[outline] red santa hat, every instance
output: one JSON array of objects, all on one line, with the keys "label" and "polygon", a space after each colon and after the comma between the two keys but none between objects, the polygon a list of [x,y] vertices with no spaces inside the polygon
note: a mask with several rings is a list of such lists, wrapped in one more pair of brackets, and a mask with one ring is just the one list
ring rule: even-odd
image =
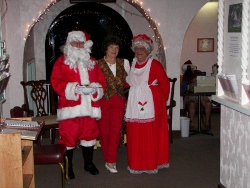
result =
[{"label": "red santa hat", "polygon": [[187,66],[190,66],[192,70],[196,70],[198,68],[192,64],[191,60],[189,60],[185,62],[182,66],[182,70],[183,74],[187,69]]},{"label": "red santa hat", "polygon": [[84,44],[85,42],[84,47],[86,47],[90,48],[93,44],[93,43],[90,39],[91,35],[89,34],[85,31],[72,31],[68,33],[66,44],[70,44],[72,42],[84,42]]},{"label": "red santa hat", "polygon": [[188,64],[186,65],[192,65],[192,62],[189,60],[185,62],[184,65]]},{"label": "red santa hat", "polygon": [[148,53],[152,53],[150,52],[152,51],[154,47],[153,44],[153,40],[145,34],[140,34],[138,35],[133,37],[132,42],[132,49],[134,52],[134,48],[137,46],[141,46],[145,47]]}]

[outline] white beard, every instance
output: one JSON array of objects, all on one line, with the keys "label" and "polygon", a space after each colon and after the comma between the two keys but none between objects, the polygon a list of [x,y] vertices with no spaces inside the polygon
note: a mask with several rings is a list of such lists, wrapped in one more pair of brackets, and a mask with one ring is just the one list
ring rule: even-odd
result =
[{"label": "white beard", "polygon": [[77,66],[78,68],[78,64],[82,66],[79,67],[86,68],[89,70],[93,69],[94,67],[95,62],[90,59],[90,52],[91,52],[90,48],[79,48],[73,47],[69,44],[70,45],[65,46],[64,51],[65,56],[66,56],[64,64],[69,65],[72,70],[72,68],[76,71]]}]

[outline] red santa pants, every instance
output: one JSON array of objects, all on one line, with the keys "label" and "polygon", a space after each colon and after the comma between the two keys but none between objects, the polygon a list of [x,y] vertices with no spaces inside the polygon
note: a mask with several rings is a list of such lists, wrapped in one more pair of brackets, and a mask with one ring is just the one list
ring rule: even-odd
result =
[{"label": "red santa pants", "polygon": [[122,126],[122,122],[124,114],[125,103],[126,99],[124,98],[119,98],[116,94],[109,99],[108,100],[102,99],[101,102],[102,118],[98,121],[98,125],[100,134],[100,143],[102,147],[102,151],[103,155],[105,161],[109,163],[115,163],[117,159],[117,153],[119,142],[120,135],[120,131]]},{"label": "red santa pants", "polygon": [[97,120],[88,116],[86,117],[82,117],[64,120],[60,121],[59,126],[59,131],[60,137],[58,141],[59,144],[63,144],[67,147],[75,147],[80,140],[89,141],[88,144],[83,146],[91,146],[95,145],[95,140],[98,136],[99,132],[98,133]]}]

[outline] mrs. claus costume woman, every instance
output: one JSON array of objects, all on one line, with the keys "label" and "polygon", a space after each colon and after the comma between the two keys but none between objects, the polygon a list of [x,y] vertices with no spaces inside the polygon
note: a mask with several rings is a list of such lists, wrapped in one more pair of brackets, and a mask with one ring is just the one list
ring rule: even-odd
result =
[{"label": "mrs. claus costume woman", "polygon": [[158,169],[169,167],[169,150],[168,127],[168,121],[166,109],[166,101],[168,100],[170,89],[170,83],[165,71],[160,62],[149,56],[149,55],[153,49],[153,42],[147,35],[143,34],[134,37],[132,41],[132,49],[135,53],[135,57],[132,63],[131,70],[127,78],[127,82],[130,86],[130,88],[125,117],[127,123],[126,127],[127,141],[128,169],[130,173],[137,174],[144,173],[154,174],[158,172]]}]

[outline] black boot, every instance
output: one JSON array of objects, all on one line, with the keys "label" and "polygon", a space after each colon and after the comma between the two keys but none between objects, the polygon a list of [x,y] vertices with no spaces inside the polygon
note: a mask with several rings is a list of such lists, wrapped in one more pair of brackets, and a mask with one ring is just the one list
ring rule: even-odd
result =
[{"label": "black boot", "polygon": [[99,174],[99,172],[95,165],[94,165],[92,161],[93,157],[93,153],[94,147],[95,146],[87,147],[82,146],[82,152],[84,160],[84,170],[89,172],[93,175],[95,175]]},{"label": "black boot", "polygon": [[66,153],[68,160],[68,175],[69,179],[75,179],[75,176],[73,170],[73,166],[72,162],[73,156],[73,150],[75,149],[71,149],[66,151],[68,152]]}]

